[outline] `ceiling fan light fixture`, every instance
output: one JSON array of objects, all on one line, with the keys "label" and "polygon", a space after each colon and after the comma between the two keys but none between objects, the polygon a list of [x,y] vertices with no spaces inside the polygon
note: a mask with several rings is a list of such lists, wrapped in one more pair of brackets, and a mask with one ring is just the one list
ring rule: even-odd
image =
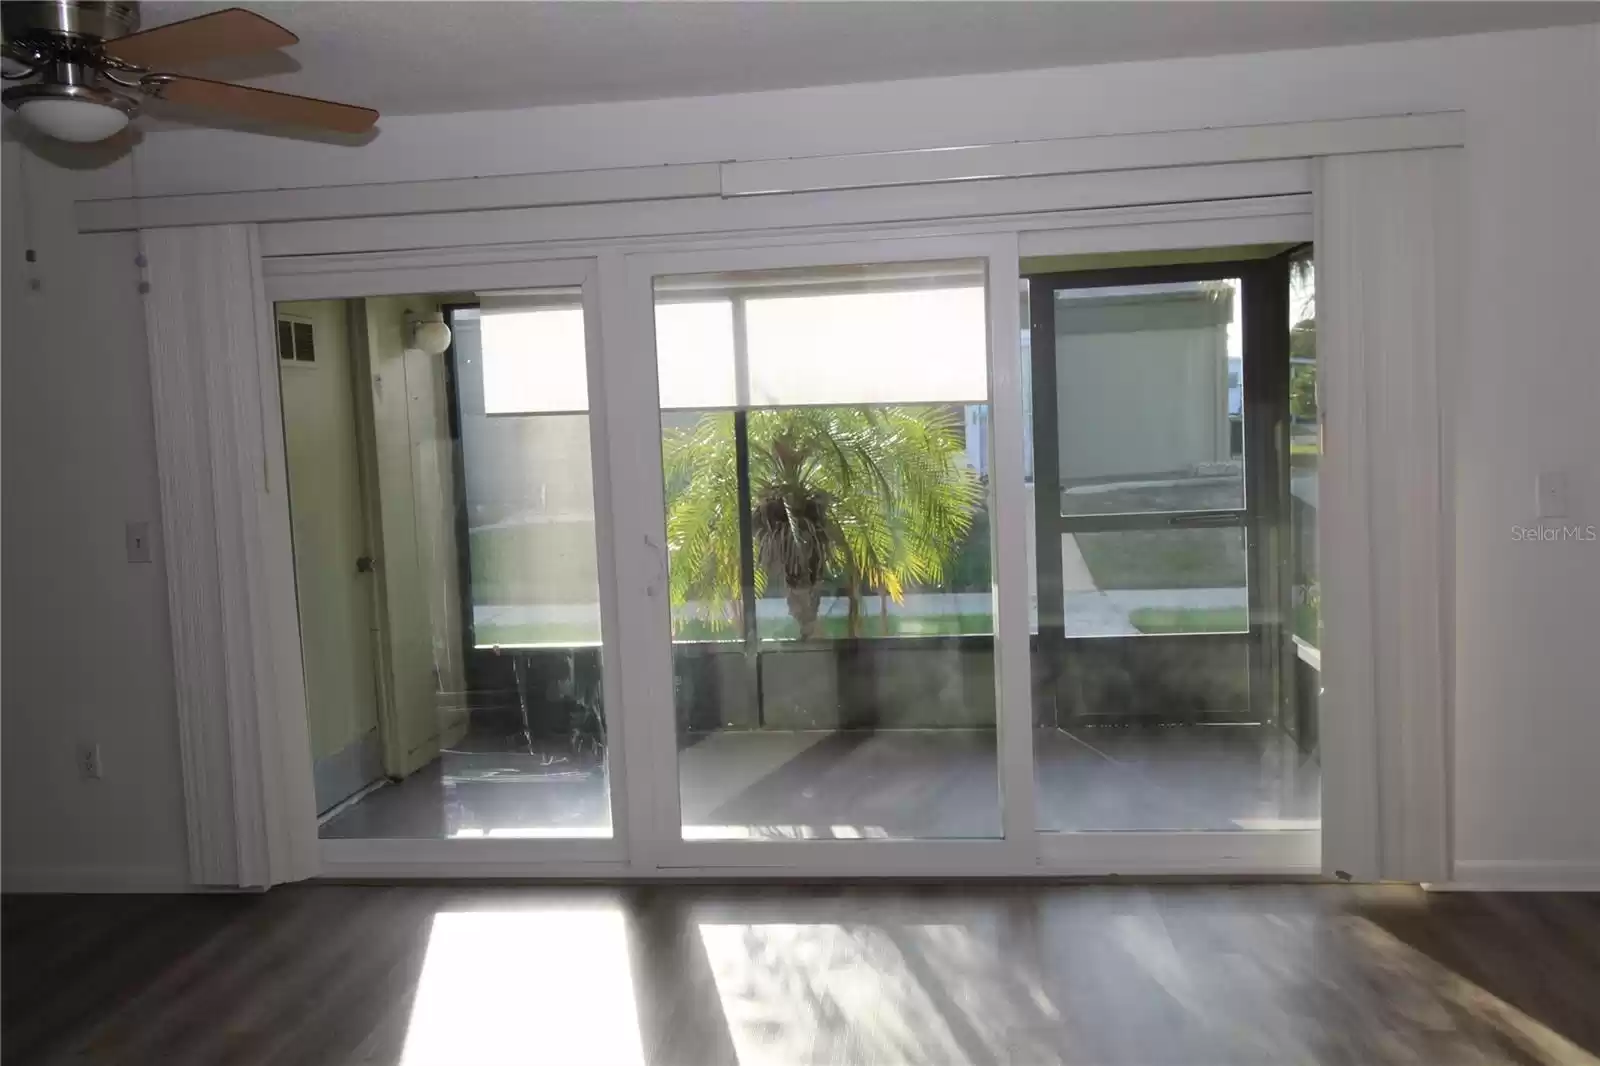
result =
[{"label": "ceiling fan light fixture", "polygon": [[107,139],[124,129],[129,121],[129,116],[125,111],[97,102],[67,98],[37,98],[24,103],[17,109],[21,117],[45,134],[60,140],[76,143],[92,143]]},{"label": "ceiling fan light fixture", "polygon": [[5,89],[2,100],[29,125],[54,138],[79,144],[105,140],[125,128],[144,97],[164,99],[179,107],[220,112],[245,121],[355,135],[368,134],[379,116],[374,109],[180,73],[185,66],[214,59],[261,54],[298,43],[295,34],[262,16],[238,7],[216,10],[141,30],[139,5],[131,0],[6,0],[0,7],[0,52],[10,63],[4,80],[30,82]]},{"label": "ceiling fan light fixture", "polygon": [[88,86],[41,83],[16,87],[5,92],[5,105],[17,111],[20,117],[44,134],[60,140],[76,143],[94,143],[111,137],[125,129],[138,106],[133,101],[108,90]]}]

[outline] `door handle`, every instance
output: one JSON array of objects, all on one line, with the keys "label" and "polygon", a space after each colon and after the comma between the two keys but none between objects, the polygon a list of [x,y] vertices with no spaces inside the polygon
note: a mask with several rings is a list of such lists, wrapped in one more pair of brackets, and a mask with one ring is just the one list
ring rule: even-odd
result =
[{"label": "door handle", "polygon": [[376,567],[376,561],[374,557],[370,555],[362,555],[356,559],[355,564],[357,573],[369,573],[374,571]]},{"label": "door handle", "polygon": [[654,574],[646,586],[646,592],[648,596],[653,598],[660,594],[662,583],[666,573],[666,566],[663,549],[655,543],[652,537],[646,533],[644,540],[654,564]]},{"label": "door handle", "polygon": [[1207,512],[1171,515],[1167,520],[1169,526],[1176,528],[1205,528],[1242,526],[1246,515],[1241,511],[1231,511],[1229,512]]}]

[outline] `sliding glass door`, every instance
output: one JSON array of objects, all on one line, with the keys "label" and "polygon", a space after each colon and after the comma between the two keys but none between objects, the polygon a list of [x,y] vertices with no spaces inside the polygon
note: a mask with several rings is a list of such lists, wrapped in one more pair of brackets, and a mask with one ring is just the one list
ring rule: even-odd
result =
[{"label": "sliding glass door", "polygon": [[1011,235],[606,254],[597,260],[482,269],[502,285],[279,305],[280,364],[313,759],[325,856],[336,862],[476,863],[597,875],[740,868],[840,874],[1085,872],[1291,868],[1314,864],[1318,820],[1315,326],[1304,254],[1128,270],[1024,272]]},{"label": "sliding glass door", "polygon": [[671,727],[656,734],[658,829],[668,844],[740,842],[727,861],[754,859],[765,843],[999,841],[1004,835],[992,456],[990,265],[982,255],[770,265],[785,258],[764,251],[754,258],[703,256],[646,263],[660,436],[660,521],[666,578],[656,637],[670,643],[670,676],[652,713]]},{"label": "sliding glass door", "polygon": [[[1268,253],[1253,260],[1036,274],[1030,277],[1031,429],[1038,606],[1035,751],[1039,827],[1048,833],[1251,833],[1264,830],[1313,831],[1319,825],[1317,753],[1292,633],[1306,579],[1291,497],[1290,258]],[[1051,844],[1063,854],[1085,843],[1082,837]]]},{"label": "sliding glass door", "polygon": [[277,322],[291,516],[319,832],[327,861],[611,861],[625,854],[613,817],[622,783],[612,755],[618,729],[609,545],[605,511],[596,505],[603,440],[592,417],[597,369],[593,266],[581,261],[496,271],[491,278],[545,279],[535,286],[280,303]]}]

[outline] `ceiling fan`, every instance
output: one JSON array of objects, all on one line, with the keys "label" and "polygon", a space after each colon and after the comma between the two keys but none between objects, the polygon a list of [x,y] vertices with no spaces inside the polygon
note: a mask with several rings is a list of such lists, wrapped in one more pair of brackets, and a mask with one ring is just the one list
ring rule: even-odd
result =
[{"label": "ceiling fan", "polygon": [[379,116],[374,109],[167,72],[200,61],[263,52],[298,43],[296,35],[260,15],[235,7],[138,32],[138,3],[88,0],[7,0],[2,6],[5,56],[10,62],[3,79],[22,83],[3,90],[3,103],[44,133],[62,140],[84,143],[103,140],[122,130],[139,108],[142,96],[171,101],[258,121],[354,134],[368,131]]}]

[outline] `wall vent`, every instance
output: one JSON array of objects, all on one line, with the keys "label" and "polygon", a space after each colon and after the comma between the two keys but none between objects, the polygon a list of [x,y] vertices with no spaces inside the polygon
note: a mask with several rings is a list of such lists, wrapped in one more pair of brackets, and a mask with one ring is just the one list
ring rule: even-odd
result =
[{"label": "wall vent", "polygon": [[309,320],[280,315],[276,321],[278,355],[281,362],[306,364],[315,362],[315,334],[313,326]]}]

